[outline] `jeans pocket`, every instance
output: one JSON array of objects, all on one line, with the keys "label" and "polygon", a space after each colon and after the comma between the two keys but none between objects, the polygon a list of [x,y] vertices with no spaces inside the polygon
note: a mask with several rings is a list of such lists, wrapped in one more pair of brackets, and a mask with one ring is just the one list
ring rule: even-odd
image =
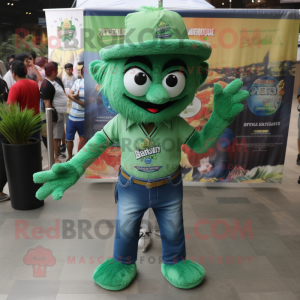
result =
[{"label": "jeans pocket", "polygon": [[181,183],[182,185],[182,178],[181,174],[179,175],[174,179],[172,181],[171,186],[176,187],[180,185]]},{"label": "jeans pocket", "polygon": [[130,181],[124,177],[120,174],[120,176],[118,178],[118,183],[122,188],[126,188],[129,184]]},{"label": "jeans pocket", "polygon": [[115,203],[119,202],[118,201],[118,183],[117,184],[116,182],[114,191]]}]

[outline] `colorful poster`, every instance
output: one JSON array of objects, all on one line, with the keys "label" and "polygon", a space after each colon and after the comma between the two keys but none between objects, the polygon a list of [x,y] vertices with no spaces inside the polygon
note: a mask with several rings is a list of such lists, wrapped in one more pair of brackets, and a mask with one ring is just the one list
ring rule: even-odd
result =
[{"label": "colorful poster", "polygon": [[[251,96],[244,104],[244,110],[226,130],[214,147],[205,153],[198,155],[185,145],[182,146],[182,173],[185,181],[208,182],[281,183],[283,171],[293,92],[297,54],[299,20],[297,10],[265,10],[262,14],[261,10],[219,10],[195,11],[179,11],[185,22],[190,39],[206,41],[211,44],[213,51],[208,61],[210,66],[207,80],[199,89],[193,101],[180,115],[197,130],[201,131],[207,122],[213,110],[213,87],[216,82],[224,87],[236,78],[243,80],[243,89],[248,90]],[[85,63],[100,59],[99,52],[103,47],[124,41],[124,18],[129,11],[84,10],[85,29],[88,33],[85,37]],[[88,103],[86,109],[86,130],[88,138],[103,127],[116,114],[110,106],[107,98],[99,92],[100,87],[87,75],[85,91]],[[86,173],[86,177],[97,178],[116,177],[120,162],[120,147],[112,147],[105,152]]]},{"label": "colorful poster", "polygon": [[[79,55],[83,56],[84,49],[83,36],[83,9],[63,9],[61,10],[46,10],[46,19],[48,38],[48,58],[53,61],[58,63],[58,76],[62,78],[66,75],[64,67],[67,63],[73,64],[73,73],[77,74],[77,64]],[[72,101],[68,99],[68,114],[72,104]]]}]

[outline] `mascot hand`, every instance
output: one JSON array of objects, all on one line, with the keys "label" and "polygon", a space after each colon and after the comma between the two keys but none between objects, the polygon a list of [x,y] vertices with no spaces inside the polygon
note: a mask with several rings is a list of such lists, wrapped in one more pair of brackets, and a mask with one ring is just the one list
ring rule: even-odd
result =
[{"label": "mascot hand", "polygon": [[249,93],[245,90],[239,90],[244,85],[240,79],[236,79],[229,84],[223,89],[220,84],[215,84],[213,89],[214,93],[214,111],[218,116],[219,118],[223,120],[229,124],[231,124],[235,118],[243,109],[244,105],[239,103],[249,98]]},{"label": "mascot hand", "polygon": [[61,199],[65,190],[69,188],[77,182],[80,177],[74,165],[69,162],[58,164],[53,165],[52,169],[48,171],[38,172],[33,175],[33,179],[35,183],[46,183],[36,192],[36,199],[43,200],[47,197],[52,193],[53,199],[57,200]]}]

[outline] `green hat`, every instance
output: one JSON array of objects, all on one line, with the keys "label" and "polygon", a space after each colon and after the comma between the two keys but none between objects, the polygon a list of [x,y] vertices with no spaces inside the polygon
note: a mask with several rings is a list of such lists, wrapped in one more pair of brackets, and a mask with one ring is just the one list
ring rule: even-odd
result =
[{"label": "green hat", "polygon": [[100,54],[101,59],[106,61],[117,58],[122,58],[143,55],[170,54],[177,54],[190,55],[198,57],[205,61],[210,57],[211,51],[211,47],[208,43],[189,39],[185,25],[182,18],[178,13],[161,8],[147,7],[143,6],[136,12],[128,14],[125,19],[125,34],[124,43],[110,46],[101,49]]}]

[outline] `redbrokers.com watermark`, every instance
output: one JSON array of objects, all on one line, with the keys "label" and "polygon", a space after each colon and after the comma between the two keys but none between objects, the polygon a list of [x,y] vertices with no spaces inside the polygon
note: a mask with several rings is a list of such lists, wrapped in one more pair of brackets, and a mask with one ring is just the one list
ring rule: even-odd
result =
[{"label": "redbrokers.com watermark", "polygon": [[[15,220],[15,238],[19,239],[23,238],[28,239],[34,239],[39,240],[44,239],[48,239],[52,240],[57,239],[81,239],[85,238],[90,239],[94,239],[93,234],[99,239],[105,240],[111,238],[114,234],[114,227],[117,227],[119,233],[128,238],[135,236],[135,233],[130,231],[131,225],[130,221],[122,223],[118,220],[116,220],[115,225],[112,221],[104,219],[97,221],[93,228],[91,221],[82,219],[76,221],[67,219],[55,219],[54,225],[44,228],[38,226],[31,229],[28,229],[29,225],[27,220],[18,219],[20,220]],[[252,219],[246,220],[242,226],[239,220],[233,220],[232,224],[223,219],[212,221],[205,219],[200,219],[193,225],[193,233],[185,235],[187,239],[194,237],[205,240],[207,239],[214,238],[221,240],[228,238],[232,239],[243,238],[253,239]],[[170,227],[174,229],[174,234],[176,234],[178,226],[172,220],[168,220]],[[205,234],[201,233],[201,226],[208,226],[210,233]],[[152,228],[154,228],[150,222],[146,222]],[[102,233],[103,229],[105,229],[106,233]],[[220,234],[220,230],[225,233]],[[162,235],[160,238],[165,239]]]}]

